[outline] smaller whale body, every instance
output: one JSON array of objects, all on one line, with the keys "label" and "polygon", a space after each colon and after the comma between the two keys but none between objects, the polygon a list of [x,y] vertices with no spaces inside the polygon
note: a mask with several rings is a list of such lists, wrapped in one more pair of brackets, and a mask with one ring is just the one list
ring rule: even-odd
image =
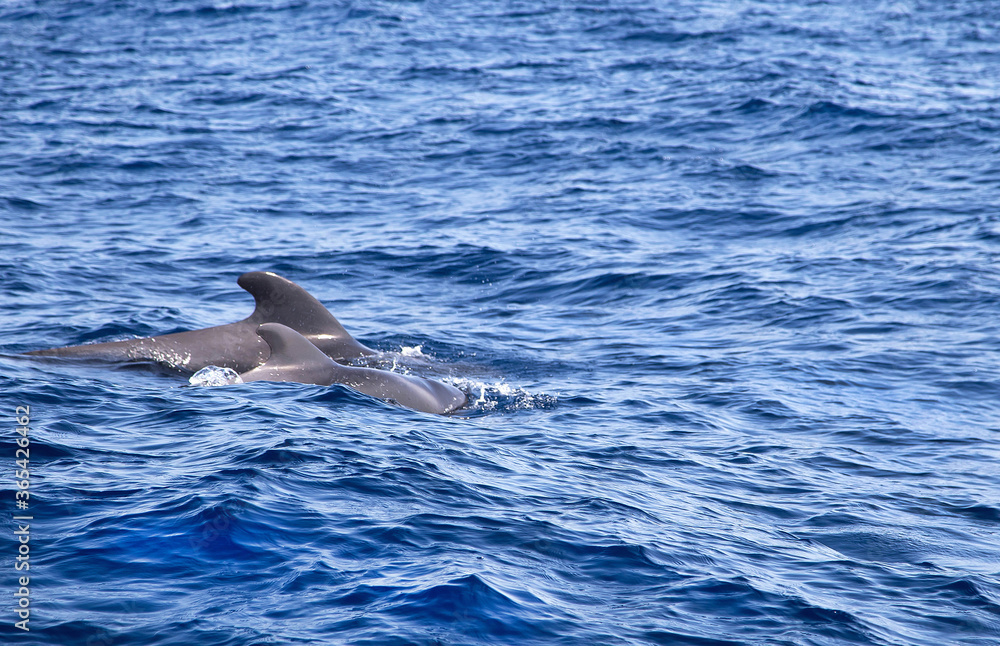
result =
[{"label": "smaller whale body", "polygon": [[197,330],[143,338],[32,351],[24,354],[35,356],[69,358],[120,363],[127,362],[155,363],[172,369],[193,373],[209,365],[230,368],[238,372],[248,371],[261,364],[268,358],[268,346],[257,334],[258,326],[267,323],[280,323],[298,332],[333,360],[347,362],[378,353],[356,341],[321,303],[300,286],[272,272],[250,272],[239,276],[238,285],[255,297],[256,307],[250,316],[238,322]]},{"label": "smaller whale body", "polygon": [[270,356],[263,364],[239,375],[244,382],[261,381],[293,382],[326,386],[336,384],[342,384],[374,397],[393,401],[402,406],[427,413],[446,414],[464,406],[468,399],[462,391],[450,385],[422,378],[370,368],[341,365],[334,361],[307,338],[289,327],[279,323],[265,323],[258,328],[257,333],[270,348]]}]

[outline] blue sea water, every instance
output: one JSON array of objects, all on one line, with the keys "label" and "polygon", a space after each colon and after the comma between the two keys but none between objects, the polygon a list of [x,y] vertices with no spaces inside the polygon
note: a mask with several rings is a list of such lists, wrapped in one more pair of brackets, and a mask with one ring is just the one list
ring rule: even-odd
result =
[{"label": "blue sea water", "polygon": [[[69,645],[494,644],[883,645],[1000,644],[1000,7],[991,2],[682,0],[677,2],[189,0],[9,0],[0,5],[0,403],[0,512],[30,515],[30,632],[17,629],[14,521],[0,534],[0,632],[4,643]],[[450,381],[470,392],[471,407],[445,418],[409,411],[340,387],[261,383],[213,388],[190,387],[184,376],[142,368],[29,361],[16,354],[35,349],[174,332],[236,321],[253,309],[235,278],[252,269],[278,272],[314,293],[360,341],[398,357],[396,369]],[[30,405],[30,508],[15,509],[15,410]]]}]

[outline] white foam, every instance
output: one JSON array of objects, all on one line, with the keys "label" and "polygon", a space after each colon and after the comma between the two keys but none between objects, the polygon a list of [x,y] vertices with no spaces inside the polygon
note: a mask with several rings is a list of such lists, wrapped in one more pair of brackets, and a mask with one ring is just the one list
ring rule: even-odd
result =
[{"label": "white foam", "polygon": [[[542,394],[533,394],[525,390],[502,381],[490,383],[459,377],[445,377],[440,380],[455,386],[469,395],[471,405],[482,410],[514,410],[547,407],[554,405],[556,398],[550,395]],[[473,399],[478,394],[478,399]]]},{"label": "white foam", "polygon": [[189,380],[189,384],[193,386],[200,386],[211,387],[244,383],[240,375],[233,370],[228,368],[211,365],[198,370]]},{"label": "white foam", "polygon": [[405,357],[409,357],[426,358],[426,355],[422,351],[422,345],[409,347],[407,346],[401,346],[400,354]]}]

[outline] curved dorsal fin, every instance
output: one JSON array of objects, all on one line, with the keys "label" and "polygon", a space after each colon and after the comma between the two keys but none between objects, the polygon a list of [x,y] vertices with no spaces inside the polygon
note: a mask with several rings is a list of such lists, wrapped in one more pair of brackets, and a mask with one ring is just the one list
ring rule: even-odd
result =
[{"label": "curved dorsal fin", "polygon": [[339,322],[319,301],[298,285],[271,272],[248,272],[239,277],[238,284],[252,295],[256,302],[255,312],[245,321],[258,325],[271,322],[283,324],[303,335],[323,352],[337,361],[350,361],[360,357],[376,354],[373,350],[356,341]]},{"label": "curved dorsal fin", "polygon": [[317,364],[324,366],[328,366],[334,362],[307,339],[294,330],[282,324],[272,322],[263,324],[258,328],[257,333],[270,346],[270,356],[261,367],[301,366]]},{"label": "curved dorsal fin", "polygon": [[270,356],[263,364],[241,375],[243,381],[285,381],[323,385],[331,384],[338,367],[336,363],[304,337],[292,329],[279,323],[266,323],[257,328],[257,334],[270,346]]},{"label": "curved dorsal fin", "polygon": [[302,334],[327,334],[333,336],[350,336],[336,318],[314,297],[295,283],[273,273],[256,271],[242,274],[237,281],[239,286],[251,294],[255,299],[256,307],[249,319],[259,323],[275,322],[288,326]]}]

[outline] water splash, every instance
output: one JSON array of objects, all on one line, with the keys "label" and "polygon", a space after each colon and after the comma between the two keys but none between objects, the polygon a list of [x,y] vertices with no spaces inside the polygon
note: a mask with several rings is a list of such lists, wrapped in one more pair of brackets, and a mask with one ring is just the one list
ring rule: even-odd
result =
[{"label": "water splash", "polygon": [[558,400],[553,395],[532,393],[522,388],[511,385],[502,381],[490,383],[462,377],[445,377],[440,380],[458,388],[467,394],[469,398],[468,409],[482,411],[500,411],[507,412],[516,410],[553,408]]},{"label": "water splash", "polygon": [[402,346],[400,352],[403,357],[419,358],[424,359],[428,358],[427,355],[422,352],[422,345],[415,346]]},{"label": "water splash", "polygon": [[189,378],[189,385],[196,386],[212,387],[244,383],[239,374],[234,370],[229,368],[210,365],[199,370]]}]

